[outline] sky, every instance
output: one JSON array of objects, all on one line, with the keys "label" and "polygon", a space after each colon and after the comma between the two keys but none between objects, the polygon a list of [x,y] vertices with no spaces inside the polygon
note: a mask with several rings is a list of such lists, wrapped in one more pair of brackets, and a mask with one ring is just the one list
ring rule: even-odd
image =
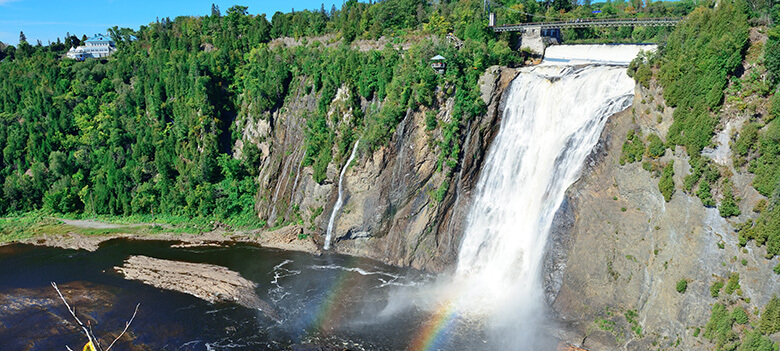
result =
[{"label": "sky", "polygon": [[247,6],[250,14],[266,13],[268,20],[277,11],[288,12],[292,10],[319,9],[323,3],[328,11],[334,3],[340,8],[344,0],[234,0],[230,1],[206,0],[85,0],[78,1],[65,0],[0,0],[0,41],[7,44],[18,45],[19,33],[23,31],[29,43],[34,45],[40,39],[45,46],[49,41],[56,42],[57,37],[64,38],[67,31],[80,37],[85,33],[88,37],[98,33],[106,33],[107,28],[115,26],[137,29],[141,26],[154,22],[159,18],[193,15],[210,15],[212,2],[218,6],[223,14],[232,6],[237,4]]}]

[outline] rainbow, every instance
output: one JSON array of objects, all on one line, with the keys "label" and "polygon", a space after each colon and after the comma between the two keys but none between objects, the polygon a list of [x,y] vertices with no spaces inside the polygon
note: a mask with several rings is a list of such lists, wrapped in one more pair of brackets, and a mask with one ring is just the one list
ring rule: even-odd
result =
[{"label": "rainbow", "polygon": [[446,335],[445,331],[449,329],[453,325],[457,315],[453,302],[445,302],[439,306],[439,308],[433,312],[430,319],[420,331],[420,333],[413,339],[409,348],[410,351],[423,351],[434,350],[441,345]]},{"label": "rainbow", "polygon": [[[455,304],[452,299],[445,298],[433,312],[415,337],[411,341],[408,350],[413,351],[428,351],[443,347],[446,340],[447,332],[455,323],[458,316]],[[333,280],[327,294],[322,300],[316,313],[312,315],[310,326],[312,331],[317,331],[324,335],[331,333],[338,327],[345,316],[341,313],[338,302],[340,297],[354,285],[359,283],[353,279],[349,279],[351,275],[349,270],[344,270]]]},{"label": "rainbow", "polygon": [[337,313],[338,309],[337,299],[343,292],[347,290],[348,272],[344,271],[339,274],[337,278],[333,280],[329,289],[314,317],[313,322],[315,329],[325,334],[333,330],[334,327],[339,325],[342,316]]},{"label": "rainbow", "polygon": [[339,304],[340,297],[351,290],[356,285],[361,284],[361,278],[351,274],[352,270],[343,268],[348,267],[356,266],[357,258],[352,257],[343,263],[344,267],[340,265],[330,266],[320,266],[325,270],[332,269],[343,270],[332,279],[329,287],[327,287],[325,295],[316,309],[317,312],[311,315],[310,323],[308,324],[312,331],[318,331],[323,334],[331,333],[336,328],[337,328],[346,316],[343,312]]}]

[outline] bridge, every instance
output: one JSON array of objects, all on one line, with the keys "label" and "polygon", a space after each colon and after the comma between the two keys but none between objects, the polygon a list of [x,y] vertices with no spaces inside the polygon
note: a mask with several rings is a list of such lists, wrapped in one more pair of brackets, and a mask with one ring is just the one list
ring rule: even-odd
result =
[{"label": "bridge", "polygon": [[495,32],[524,32],[534,30],[560,29],[575,28],[608,27],[645,26],[674,26],[684,18],[681,17],[665,18],[629,18],[607,19],[576,19],[564,21],[540,22],[491,26]]},{"label": "bridge", "polygon": [[495,14],[491,12],[489,22],[495,33],[506,32],[517,32],[521,33],[520,44],[521,49],[526,48],[543,56],[545,47],[549,45],[558,44],[561,39],[560,29],[579,28],[610,27],[627,27],[652,26],[656,27],[665,26],[674,26],[684,18],[678,17],[648,18],[633,18],[599,19],[595,18],[575,19],[563,21],[539,22],[530,23],[512,24],[497,26],[495,24]]}]

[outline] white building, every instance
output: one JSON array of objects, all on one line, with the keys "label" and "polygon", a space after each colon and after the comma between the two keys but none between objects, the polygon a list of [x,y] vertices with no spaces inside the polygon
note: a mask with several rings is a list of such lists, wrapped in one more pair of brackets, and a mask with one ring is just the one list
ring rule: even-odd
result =
[{"label": "white building", "polygon": [[67,54],[66,54],[68,58],[79,60],[83,60],[87,58],[100,58],[109,56],[116,51],[115,43],[107,36],[102,34],[98,34],[85,41],[83,45],[76,48],[71,47]]}]

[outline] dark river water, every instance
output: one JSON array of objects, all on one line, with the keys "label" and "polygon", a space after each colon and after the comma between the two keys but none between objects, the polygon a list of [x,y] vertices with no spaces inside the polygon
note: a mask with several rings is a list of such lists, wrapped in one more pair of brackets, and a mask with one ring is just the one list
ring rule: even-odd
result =
[{"label": "dark river water", "polygon": [[[417,289],[434,278],[419,272],[392,267],[366,259],[330,254],[321,256],[262,248],[244,244],[235,244],[223,247],[171,248],[172,242],[113,240],[104,243],[97,252],[18,245],[0,246],[0,350],[65,350],[65,344],[78,351],[86,341],[50,284],[56,282],[83,320],[89,320],[95,334],[108,342],[121,331],[137,303],[142,304],[129,332],[113,350],[384,350],[425,349],[433,344],[424,342],[436,322],[432,312],[415,307],[403,308],[393,313],[387,313],[388,302],[397,291]],[[282,321],[275,321],[259,311],[227,303],[212,304],[189,295],[160,289],[124,279],[113,270],[131,255],[144,255],[158,258],[219,265],[240,273],[243,277],[258,283],[257,295],[273,306]],[[475,335],[460,334],[444,338],[478,343]],[[436,349],[458,349],[457,341],[437,343]]]}]

